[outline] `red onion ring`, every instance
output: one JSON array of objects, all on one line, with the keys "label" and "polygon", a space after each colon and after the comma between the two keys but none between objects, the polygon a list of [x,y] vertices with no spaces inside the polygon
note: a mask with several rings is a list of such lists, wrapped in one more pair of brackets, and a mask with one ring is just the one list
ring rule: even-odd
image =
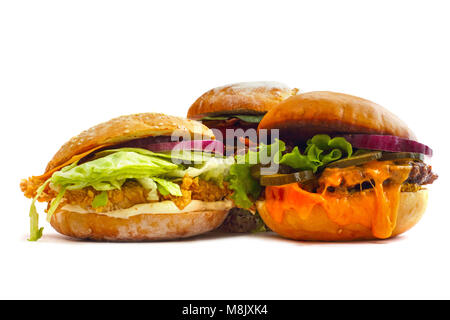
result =
[{"label": "red onion ring", "polygon": [[406,152],[421,153],[430,157],[434,154],[431,148],[423,144],[416,141],[398,137],[389,135],[381,135],[359,134],[352,134],[350,135],[343,135],[344,138],[356,148],[375,150],[393,152]]},{"label": "red onion ring", "polygon": [[154,144],[149,144],[145,146],[141,146],[144,148],[154,152],[178,151],[183,150],[196,151],[200,151],[210,153],[217,153],[223,155],[224,150],[224,146],[222,142],[215,140],[187,140],[189,141],[173,142],[166,142]]}]

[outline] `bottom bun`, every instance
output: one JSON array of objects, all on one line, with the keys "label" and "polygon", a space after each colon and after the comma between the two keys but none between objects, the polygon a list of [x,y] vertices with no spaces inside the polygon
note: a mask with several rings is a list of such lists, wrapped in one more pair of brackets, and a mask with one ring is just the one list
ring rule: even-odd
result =
[{"label": "bottom bun", "polygon": [[97,240],[120,241],[166,240],[190,237],[210,231],[218,227],[225,220],[228,210],[191,211],[193,212],[170,214],[141,214],[130,217],[126,219],[112,217],[104,215],[92,213],[80,213],[63,210],[59,210],[52,215],[51,224],[55,230],[64,235],[76,238]]},{"label": "bottom bun", "polygon": [[[371,229],[359,224],[354,224],[342,226],[335,223],[329,219],[325,210],[320,206],[314,206],[307,219],[300,219],[295,210],[288,210],[284,211],[284,216],[281,223],[275,222],[266,208],[264,201],[257,201],[257,207],[258,211],[262,218],[269,228],[286,238],[298,240],[331,241],[365,240],[378,239],[373,236]],[[398,212],[396,225],[391,237],[401,234],[413,227],[421,218],[426,209],[428,198],[428,190],[421,190],[416,192],[402,192],[400,195]]]}]

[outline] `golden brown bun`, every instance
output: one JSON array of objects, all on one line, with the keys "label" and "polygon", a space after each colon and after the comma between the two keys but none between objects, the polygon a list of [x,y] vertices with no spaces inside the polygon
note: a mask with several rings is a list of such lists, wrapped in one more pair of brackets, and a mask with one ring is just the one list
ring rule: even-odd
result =
[{"label": "golden brown bun", "polygon": [[[275,222],[267,210],[264,201],[257,201],[257,208],[260,215],[269,228],[286,238],[298,240],[331,241],[368,240],[376,239],[372,234],[371,229],[358,224],[343,226],[338,225],[329,219],[323,207],[319,206],[314,206],[308,218],[304,220],[299,218],[297,213],[292,210],[285,211],[283,219],[281,223]],[[428,190],[421,190],[416,192],[402,192],[400,196],[397,220],[392,236],[401,234],[413,227],[421,218],[426,209],[428,198]]]},{"label": "golden brown bun", "polygon": [[409,139],[416,139],[414,134],[405,123],[392,113],[379,105],[368,100],[346,94],[323,91],[301,93],[285,100],[269,111],[260,122],[258,129],[280,129],[280,137],[289,140],[294,136],[299,141],[303,141],[311,137],[315,134],[356,133],[391,135]]},{"label": "golden brown bun", "polygon": [[298,93],[298,89],[292,89],[283,84],[274,82],[245,82],[243,83],[238,83],[212,89],[205,93],[195,101],[188,111],[187,117],[191,119],[200,119],[205,116],[213,114],[234,114],[238,113],[245,114],[262,114],[266,112],[283,100]]},{"label": "golden brown bun", "polygon": [[118,241],[165,240],[183,238],[194,236],[216,229],[225,219],[228,210],[202,211],[197,211],[175,214],[144,214],[133,216],[127,219],[115,218],[104,215],[92,213],[84,214],[62,210],[59,210],[52,215],[51,224],[59,233],[72,237],[82,239]]},{"label": "golden brown bun", "polygon": [[74,137],[64,144],[54,156],[47,166],[46,171],[47,172],[70,159],[74,156],[83,153],[99,146],[117,144],[126,141],[153,136],[171,135],[175,130],[181,134],[185,133],[192,135],[203,136],[203,139],[214,139],[213,132],[205,126],[198,122],[177,117],[156,113],[143,113],[121,116],[95,126],[85,131]]}]

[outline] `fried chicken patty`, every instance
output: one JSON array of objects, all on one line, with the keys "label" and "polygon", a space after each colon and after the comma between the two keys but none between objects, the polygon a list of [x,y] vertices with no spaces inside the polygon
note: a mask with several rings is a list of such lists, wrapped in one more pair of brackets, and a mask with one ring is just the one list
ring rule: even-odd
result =
[{"label": "fried chicken patty", "polygon": [[[144,188],[137,182],[133,180],[127,180],[120,190],[112,190],[108,191],[108,200],[107,205],[93,209],[92,202],[95,196],[102,192],[89,187],[79,190],[67,190],[61,204],[62,206],[66,204],[75,205],[87,210],[94,210],[97,212],[106,212],[121,209],[126,209],[138,204],[154,202],[159,202],[154,200],[148,200],[149,191]],[[173,196],[171,195],[163,196],[158,191],[159,201],[168,200],[173,201],[179,209],[183,209],[193,200],[198,200],[210,202],[219,201],[223,200],[229,197],[230,193],[226,183],[221,186],[209,181],[202,180],[197,177],[193,178],[186,176],[178,182],[183,196]]]}]

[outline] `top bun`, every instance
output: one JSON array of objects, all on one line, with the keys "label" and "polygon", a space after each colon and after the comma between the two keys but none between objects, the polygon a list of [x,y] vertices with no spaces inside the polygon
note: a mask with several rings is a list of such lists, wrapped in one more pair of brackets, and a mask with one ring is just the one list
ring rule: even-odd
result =
[{"label": "top bun", "polygon": [[178,117],[166,115],[158,113],[142,113],[117,117],[106,122],[97,125],[85,131],[74,137],[62,146],[47,165],[46,172],[55,168],[69,160],[74,156],[105,145],[112,145],[136,139],[154,136],[169,136],[175,132],[180,135],[187,135],[199,137],[202,139],[214,139],[214,135],[211,130],[197,121],[189,120]]},{"label": "top bun", "polygon": [[258,129],[280,129],[280,138],[288,141],[303,142],[316,134],[341,134],[355,133],[372,134],[391,135],[414,140],[416,137],[403,121],[386,109],[375,103],[358,97],[340,93],[321,91],[300,94],[285,100],[269,111],[259,124]]},{"label": "top bun", "polygon": [[222,114],[263,114],[282,101],[291,96],[296,95],[299,89],[292,89],[282,83],[274,82],[243,82],[215,88],[210,90],[205,93],[195,101],[188,111],[187,117],[191,119],[201,119],[201,117]]}]

